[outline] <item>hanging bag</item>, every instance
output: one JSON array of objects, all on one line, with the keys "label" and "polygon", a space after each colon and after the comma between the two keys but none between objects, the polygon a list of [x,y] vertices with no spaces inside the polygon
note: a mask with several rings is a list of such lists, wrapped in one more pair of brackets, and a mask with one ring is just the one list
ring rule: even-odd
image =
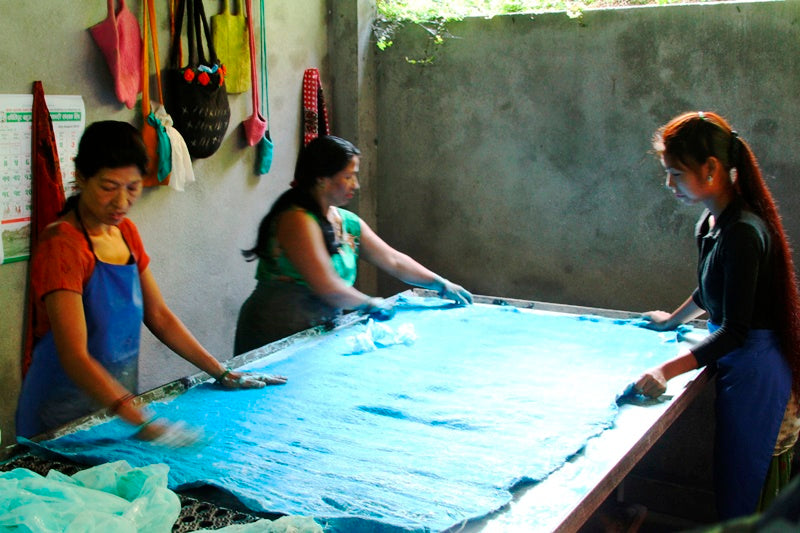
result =
[{"label": "hanging bag", "polygon": [[[229,94],[246,92],[252,86],[248,70],[249,53],[252,47],[248,45],[248,26],[242,6],[241,0],[237,0],[237,14],[232,14],[229,8],[229,0],[223,0],[224,7],[222,12],[211,17],[211,32],[213,44],[220,61],[226,68],[225,85]],[[250,17],[249,11],[247,17]]]},{"label": "hanging bag", "polygon": [[[171,50],[171,66],[168,72],[168,86],[166,107],[174,122],[174,127],[182,134],[192,158],[205,158],[215,153],[223,141],[230,119],[230,111],[225,84],[225,69],[219,61],[212,43],[202,0],[180,0]],[[179,63],[180,37],[185,12],[189,53],[187,66],[181,67]],[[208,46],[208,60],[206,58],[203,47],[203,34]]]},{"label": "hanging bag", "polygon": [[261,104],[261,110],[263,114],[267,128],[257,145],[255,164],[255,171],[257,175],[267,174],[271,168],[273,157],[274,146],[270,136],[269,125],[268,84],[268,61],[266,41],[266,25],[265,10],[264,6],[265,0],[260,0],[260,43],[261,53],[260,57],[262,97]]},{"label": "hanging bag", "polygon": [[243,121],[243,125],[247,142],[251,146],[255,146],[263,137],[267,129],[267,122],[261,114],[259,104],[258,81],[256,70],[256,62],[254,41],[252,9],[252,4],[251,0],[246,0],[247,19],[250,49],[250,72],[252,80],[251,88],[252,100],[252,114]]},{"label": "hanging bag", "polygon": [[[151,112],[148,116],[148,121],[156,130],[160,141],[158,147],[161,152],[158,157],[170,162],[169,166],[159,165],[160,185],[168,184],[174,190],[183,191],[185,184],[195,181],[191,158],[184,140],[180,133],[174,128],[172,119],[161,103],[153,102]],[[146,0],[149,15],[150,29],[153,41],[154,58],[160,98],[162,93],[159,60],[160,56],[157,37],[157,24],[154,0]],[[170,8],[171,22],[173,22],[173,12]],[[164,172],[168,173],[167,180],[163,179]]]},{"label": "hanging bag", "polygon": [[303,80],[303,110],[304,132],[304,145],[306,145],[312,140],[320,135],[327,135],[330,133],[327,110],[325,102],[318,69],[314,68],[305,69]]},{"label": "hanging bag", "polygon": [[114,6],[114,0],[107,0],[108,14],[106,19],[89,28],[90,33],[103,54],[115,83],[115,93],[118,100],[130,109],[134,107],[142,83],[141,72],[141,59],[142,47],[139,24],[134,14],[127,9],[124,0],[119,0],[119,11],[115,13]]},{"label": "hanging bag", "polygon": [[148,158],[148,168],[143,180],[143,187],[150,187],[168,184],[172,164],[171,149],[171,142],[164,126],[151,109],[151,104],[149,94],[149,51],[148,30],[153,39],[154,63],[159,99],[163,99],[160,72],[159,57],[153,0],[145,0],[142,4],[143,23],[142,54],[142,101],[141,105],[143,120],[141,133],[146,147]]}]

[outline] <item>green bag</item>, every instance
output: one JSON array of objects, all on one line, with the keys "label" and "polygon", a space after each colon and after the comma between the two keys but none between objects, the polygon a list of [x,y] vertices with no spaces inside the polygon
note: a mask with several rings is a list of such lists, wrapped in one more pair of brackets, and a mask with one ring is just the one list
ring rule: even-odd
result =
[{"label": "green bag", "polygon": [[274,146],[268,132],[268,130],[257,145],[257,150],[255,164],[255,170],[257,175],[262,175],[266,174],[270,171],[273,159],[273,152]]},{"label": "green bag", "polygon": [[250,87],[250,77],[249,42],[246,19],[242,5],[241,0],[237,0],[238,13],[234,15],[230,12],[228,0],[224,0],[224,8],[222,12],[211,17],[210,21],[211,25],[212,40],[217,56],[226,69],[225,80],[226,89],[229,94],[246,92]]}]

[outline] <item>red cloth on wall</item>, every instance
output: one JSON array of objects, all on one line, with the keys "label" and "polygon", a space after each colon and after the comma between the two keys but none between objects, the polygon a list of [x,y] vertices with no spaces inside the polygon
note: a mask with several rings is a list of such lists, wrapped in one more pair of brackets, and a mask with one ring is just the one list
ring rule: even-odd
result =
[{"label": "red cloth on wall", "polygon": [[304,145],[306,145],[317,136],[330,134],[327,110],[326,107],[318,69],[314,68],[305,69],[303,80],[303,110],[304,132]]},{"label": "red cloth on wall", "polygon": [[33,201],[31,217],[32,227],[31,236],[32,242],[31,252],[33,252],[33,246],[44,228],[58,218],[58,213],[63,209],[65,202],[65,196],[56,141],[49,110],[46,103],[41,81],[36,81],[33,86],[32,133],[32,154],[31,162],[33,186]]},{"label": "red cloth on wall", "polygon": [[[39,236],[46,226],[56,220],[65,203],[65,196],[55,136],[41,81],[35,81],[33,85],[31,166],[32,184],[32,195],[30,241],[30,254],[33,255],[37,247]],[[23,341],[22,374],[24,375],[30,364],[34,338],[33,327],[36,319],[32,293],[29,289],[26,317],[26,324]]]}]

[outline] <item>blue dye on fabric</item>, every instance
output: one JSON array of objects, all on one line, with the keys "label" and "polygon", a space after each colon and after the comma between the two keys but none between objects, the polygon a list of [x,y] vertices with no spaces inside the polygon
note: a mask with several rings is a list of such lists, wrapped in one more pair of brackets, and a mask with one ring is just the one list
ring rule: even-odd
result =
[{"label": "blue dye on fabric", "polygon": [[200,385],[169,401],[153,404],[154,411],[169,419],[182,419],[205,429],[207,441],[201,448],[170,450],[128,438],[133,430],[117,419],[39,445],[68,457],[93,464],[123,459],[136,466],[162,462],[170,465],[169,485],[172,490],[207,484],[230,491],[252,510],[314,517],[330,531],[438,531],[497,510],[508,503],[516,485],[544,479],[585,446],[587,441],[612,425],[617,412],[616,399],[630,381],[649,368],[677,355],[676,333],[659,333],[634,326],[633,321],[526,311],[507,306],[428,307],[424,301],[419,305],[400,306],[389,327],[412,323],[418,339],[411,345],[397,344],[366,353],[352,354],[352,338],[366,326],[358,324],[302,340],[246,369],[289,376],[287,385],[249,391],[224,391],[210,384]]}]

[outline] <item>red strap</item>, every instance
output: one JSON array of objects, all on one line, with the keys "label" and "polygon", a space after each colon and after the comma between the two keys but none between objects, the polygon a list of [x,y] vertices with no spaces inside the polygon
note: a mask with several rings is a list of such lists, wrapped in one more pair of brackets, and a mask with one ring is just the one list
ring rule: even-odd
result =
[{"label": "red strap", "polygon": [[[258,78],[256,70],[256,58],[254,34],[254,28],[252,12],[252,0],[246,0],[246,9],[247,27],[249,42],[250,65],[253,114],[255,116],[260,112],[258,86]],[[227,11],[228,5],[226,1],[225,7]]]}]

